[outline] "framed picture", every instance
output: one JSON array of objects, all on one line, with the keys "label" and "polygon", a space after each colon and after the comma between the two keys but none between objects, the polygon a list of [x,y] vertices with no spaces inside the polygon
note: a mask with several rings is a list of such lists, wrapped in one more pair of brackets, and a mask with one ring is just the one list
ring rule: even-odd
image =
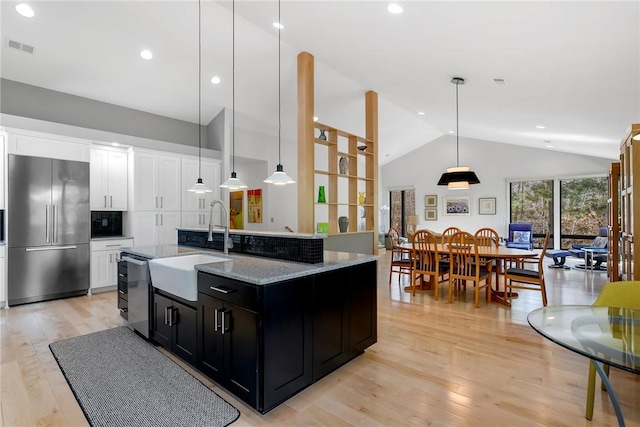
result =
[{"label": "framed picture", "polygon": [[471,196],[444,196],[444,214],[452,216],[470,216]]},{"label": "framed picture", "polygon": [[437,207],[437,195],[425,195],[425,208],[432,207]]},{"label": "framed picture", "polygon": [[248,223],[262,223],[262,200],[261,189],[253,189],[251,190],[247,190],[247,201]]},{"label": "framed picture", "polygon": [[425,220],[432,221],[436,221],[437,219],[437,208],[426,208],[424,212]]},{"label": "framed picture", "polygon": [[496,198],[479,198],[479,214],[484,215],[495,215],[496,213]]}]

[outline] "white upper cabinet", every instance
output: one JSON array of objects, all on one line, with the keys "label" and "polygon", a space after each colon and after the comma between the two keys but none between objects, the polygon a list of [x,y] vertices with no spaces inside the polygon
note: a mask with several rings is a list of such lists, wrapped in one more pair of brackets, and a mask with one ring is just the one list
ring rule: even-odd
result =
[{"label": "white upper cabinet", "polygon": [[6,160],[5,151],[5,135],[0,132],[0,209],[5,209],[5,189],[4,191],[5,183],[5,158]]},{"label": "white upper cabinet", "polygon": [[186,158],[182,158],[182,211],[198,212],[197,211],[207,210],[212,201],[220,198],[220,182],[221,166],[219,161],[203,159],[201,163],[201,177],[205,185],[212,190],[210,193],[198,194],[187,191],[197,182],[199,169],[198,159]]},{"label": "white upper cabinet", "polygon": [[91,148],[90,177],[90,210],[117,211],[127,211],[127,153],[122,151],[116,151],[104,149]]},{"label": "white upper cabinet", "polygon": [[181,164],[179,156],[174,156],[143,152],[134,152],[134,210],[155,210],[180,211],[181,207],[180,180]]}]

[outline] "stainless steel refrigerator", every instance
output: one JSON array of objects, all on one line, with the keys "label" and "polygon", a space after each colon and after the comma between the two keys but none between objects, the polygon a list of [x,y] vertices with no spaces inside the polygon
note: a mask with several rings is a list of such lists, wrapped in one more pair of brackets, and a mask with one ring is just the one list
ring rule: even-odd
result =
[{"label": "stainless steel refrigerator", "polygon": [[90,254],[89,249],[90,227],[89,192],[89,163],[18,155],[8,155],[9,174],[8,179],[7,233],[8,255],[8,302],[12,305],[86,294],[89,288],[90,274]]}]

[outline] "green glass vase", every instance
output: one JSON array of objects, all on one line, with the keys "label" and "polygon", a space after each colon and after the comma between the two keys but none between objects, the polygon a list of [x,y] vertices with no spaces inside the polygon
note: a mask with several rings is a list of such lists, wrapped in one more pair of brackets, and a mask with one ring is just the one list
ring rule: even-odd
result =
[{"label": "green glass vase", "polygon": [[323,186],[319,186],[318,201],[318,203],[326,203],[325,191],[325,187]]}]

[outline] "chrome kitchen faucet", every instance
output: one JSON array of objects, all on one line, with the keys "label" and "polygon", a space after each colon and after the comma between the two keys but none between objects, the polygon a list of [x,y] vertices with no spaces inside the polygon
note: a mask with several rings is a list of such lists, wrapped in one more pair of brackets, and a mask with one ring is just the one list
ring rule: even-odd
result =
[{"label": "chrome kitchen faucet", "polygon": [[213,209],[216,204],[219,204],[224,212],[226,225],[214,225],[224,229],[224,239],[223,244],[224,254],[228,256],[228,250],[233,248],[233,243],[229,235],[230,220],[229,211],[223,201],[219,199],[214,199],[211,203],[210,215],[208,233],[208,241],[213,241]]}]

